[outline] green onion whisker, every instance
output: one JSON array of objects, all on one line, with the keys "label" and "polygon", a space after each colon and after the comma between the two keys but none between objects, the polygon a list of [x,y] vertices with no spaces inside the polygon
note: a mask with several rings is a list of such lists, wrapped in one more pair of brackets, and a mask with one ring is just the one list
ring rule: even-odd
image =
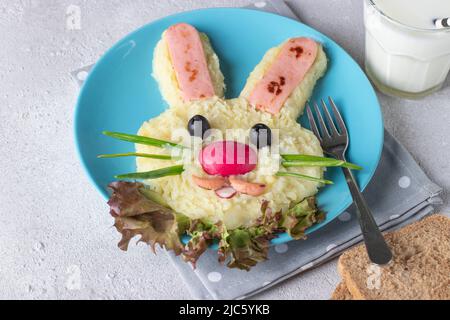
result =
[{"label": "green onion whisker", "polygon": [[174,161],[182,159],[181,157],[173,157],[169,155],[158,155],[154,154],[138,153],[121,153],[119,154],[103,154],[98,156],[98,158],[103,159],[115,158],[130,157],[137,157],[154,159],[161,160],[174,160]]},{"label": "green onion whisker", "polygon": [[282,161],[282,166],[287,168],[290,167],[345,167],[351,169],[358,170],[363,169],[359,166],[355,165],[354,164],[345,162],[345,161],[336,160],[334,161]]},{"label": "green onion whisker", "polygon": [[172,147],[177,148],[187,148],[183,146],[172,142],[171,142],[144,136],[135,135],[116,132],[104,131],[103,134],[109,137],[120,140],[134,143],[139,144],[152,146],[162,148]]},{"label": "green onion whisker", "polygon": [[156,179],[169,176],[174,176],[182,174],[184,170],[183,165],[178,165],[180,166],[174,166],[155,170],[146,172],[142,172],[123,174],[115,176],[116,179],[134,179],[139,180]]},{"label": "green onion whisker", "polygon": [[283,160],[282,165],[286,167],[310,166],[333,167],[345,167],[351,169],[358,170],[362,170],[362,167],[352,163],[341,160],[331,158],[315,156],[305,155],[281,155]]},{"label": "green onion whisker", "polygon": [[329,185],[332,184],[334,184],[333,181],[328,180],[314,177],[309,176],[301,174],[290,172],[278,172],[276,175],[276,176],[281,177],[293,177],[302,179],[310,181],[317,182]]}]

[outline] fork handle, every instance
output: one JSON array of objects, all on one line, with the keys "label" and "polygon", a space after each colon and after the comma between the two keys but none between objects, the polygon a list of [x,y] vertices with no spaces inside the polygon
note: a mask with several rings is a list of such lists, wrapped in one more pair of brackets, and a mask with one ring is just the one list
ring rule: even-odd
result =
[{"label": "fork handle", "polygon": [[367,204],[350,169],[346,168],[342,168],[351,194],[357,209],[357,215],[360,224],[368,255],[372,262],[378,265],[387,265],[392,259],[392,253],[379,229]]}]

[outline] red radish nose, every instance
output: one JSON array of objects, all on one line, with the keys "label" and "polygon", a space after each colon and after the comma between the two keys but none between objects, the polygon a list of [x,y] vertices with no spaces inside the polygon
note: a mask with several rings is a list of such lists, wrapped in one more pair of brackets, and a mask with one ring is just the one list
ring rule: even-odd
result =
[{"label": "red radish nose", "polygon": [[245,174],[255,169],[257,164],[257,154],[251,147],[246,144],[232,141],[217,141],[208,145],[201,150],[199,159],[204,171],[210,175],[228,176]]}]

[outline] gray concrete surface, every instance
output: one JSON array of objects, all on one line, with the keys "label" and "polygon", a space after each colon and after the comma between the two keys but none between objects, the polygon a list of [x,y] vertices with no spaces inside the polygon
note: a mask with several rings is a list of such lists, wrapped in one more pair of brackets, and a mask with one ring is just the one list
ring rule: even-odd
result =
[{"label": "gray concrete surface", "polygon": [[[120,38],[136,28],[155,19],[181,11],[210,6],[242,6],[248,4],[247,0],[196,1],[98,0],[0,0],[0,169],[0,299],[16,298],[23,299],[55,299],[108,298],[183,299],[191,297],[164,255],[152,256],[144,246],[133,247],[126,255],[116,249],[117,233],[111,229],[111,222],[103,199],[90,184],[76,157],[72,131],[74,106],[79,87],[70,79],[69,71],[96,61],[101,54]],[[449,147],[450,91],[448,83],[443,90],[423,100],[409,101],[379,95],[382,104],[386,127],[406,146],[429,175],[447,190],[450,186],[450,151]],[[304,21],[336,40],[360,63],[362,63],[364,39],[362,19],[362,0],[299,0],[289,2]],[[336,270],[336,262],[332,262],[287,282],[256,297],[271,299],[328,299],[339,280]],[[81,8],[81,30],[68,29],[66,12],[71,4]],[[449,210],[447,203],[442,210]]]}]

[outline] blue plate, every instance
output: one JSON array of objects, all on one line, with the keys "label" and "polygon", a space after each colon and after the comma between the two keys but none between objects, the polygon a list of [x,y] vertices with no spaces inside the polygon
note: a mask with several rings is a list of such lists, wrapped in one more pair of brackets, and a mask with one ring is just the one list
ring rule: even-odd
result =
[{"label": "blue plate", "polygon": [[[174,23],[185,22],[191,24],[209,36],[220,59],[227,87],[227,97],[238,96],[249,74],[269,48],[276,46],[291,37],[304,36],[313,38],[322,43],[329,58],[329,68],[325,76],[317,85],[312,99],[316,100],[332,96],[340,109],[348,127],[350,137],[349,160],[365,168],[355,175],[363,190],[372,178],[379,161],[383,144],[383,122],[379,104],[372,86],[356,62],[336,43],[316,30],[291,19],[264,12],[242,9],[219,8],[193,11],[170,16],[147,25],[128,35],[105,54],[96,65],[82,88],[75,113],[75,136],[81,160],[91,180],[104,196],[108,197],[107,184],[114,180],[113,175],[135,171],[134,158],[107,160],[96,159],[97,154],[119,153],[133,150],[133,144],[113,140],[102,135],[103,130],[136,133],[144,121],[157,116],[167,107],[160,94],[157,83],[151,76],[153,50],[163,31]],[[332,221],[353,202],[340,169],[329,169],[326,174],[327,179],[333,180],[335,184],[322,189],[318,196],[318,204],[328,215],[324,222],[309,229],[309,233]],[[292,239],[286,234],[282,234],[273,243],[283,243]],[[300,122],[306,126],[306,120],[303,116]]]}]

